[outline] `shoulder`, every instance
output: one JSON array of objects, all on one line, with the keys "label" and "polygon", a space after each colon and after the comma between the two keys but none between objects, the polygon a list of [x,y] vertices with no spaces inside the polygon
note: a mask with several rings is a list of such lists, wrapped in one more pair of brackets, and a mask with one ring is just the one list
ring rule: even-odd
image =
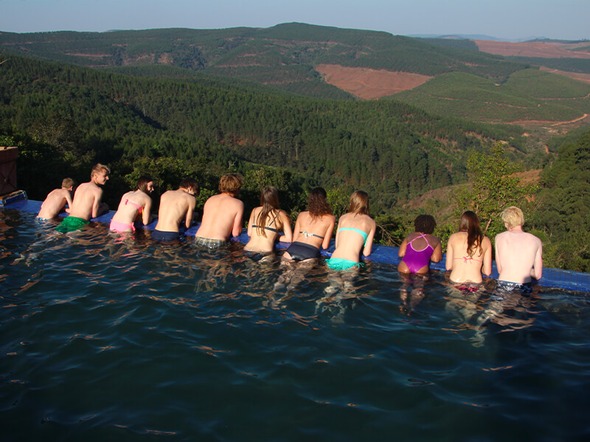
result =
[{"label": "shoulder", "polygon": [[530,241],[540,245],[542,244],[542,242],[540,238],[530,233],[526,233],[527,237],[531,240]]},{"label": "shoulder", "polygon": [[427,234],[427,238],[431,244],[438,244],[441,242],[440,238],[437,237],[431,234]]},{"label": "shoulder", "polygon": [[508,231],[505,231],[500,233],[495,236],[495,241],[501,240],[507,236],[508,235]]}]

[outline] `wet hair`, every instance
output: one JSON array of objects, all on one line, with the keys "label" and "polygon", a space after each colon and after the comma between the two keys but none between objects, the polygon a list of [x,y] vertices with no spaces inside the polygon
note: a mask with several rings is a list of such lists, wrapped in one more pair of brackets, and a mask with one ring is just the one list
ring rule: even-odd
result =
[{"label": "wet hair", "polygon": [[65,178],[62,180],[62,184],[61,187],[65,189],[67,189],[74,186],[75,184],[74,180],[71,178]]},{"label": "wet hair", "polygon": [[199,187],[197,181],[191,178],[185,178],[180,182],[179,187],[181,188],[188,189],[192,189],[196,196],[199,192]]},{"label": "wet hair", "polygon": [[361,190],[357,191],[353,192],[350,198],[350,202],[348,211],[349,213],[369,215],[369,197],[367,193]]},{"label": "wet hair", "polygon": [[137,189],[147,194],[149,194],[147,187],[150,182],[154,182],[152,178],[148,176],[142,176],[138,179],[137,184]]},{"label": "wet hair", "polygon": [[524,225],[524,215],[521,209],[515,206],[512,206],[505,209],[501,214],[501,219],[505,224],[507,228],[511,228]]},{"label": "wet hair", "polygon": [[481,250],[481,246],[483,239],[483,234],[481,230],[479,220],[476,214],[472,211],[467,211],[463,213],[461,217],[459,230],[463,232],[467,232],[468,236],[467,245],[467,252],[470,257],[472,257],[476,250],[479,249]]},{"label": "wet hair", "polygon": [[224,175],[220,178],[219,187],[219,191],[222,193],[227,193],[231,194],[235,196],[240,190],[243,184],[243,179],[242,175],[235,173],[232,173]]},{"label": "wet hair", "polygon": [[327,194],[324,188],[320,187],[315,187],[317,188],[312,189],[308,196],[308,201],[307,208],[312,218],[318,218],[324,215],[331,215],[332,211],[330,206],[327,200]]},{"label": "wet hair", "polygon": [[427,234],[432,234],[434,231],[437,225],[434,217],[430,215],[423,214],[416,217],[414,221],[415,231]]},{"label": "wet hair", "polygon": [[107,166],[100,163],[96,163],[98,164],[94,165],[91,171],[91,180],[93,176],[99,174],[99,173],[104,171],[108,176],[111,172],[110,170]]},{"label": "wet hair", "polygon": [[278,190],[272,186],[267,186],[262,189],[260,196],[260,204],[262,208],[255,221],[257,226],[257,232],[266,238],[266,230],[265,228],[268,218],[272,217],[277,229],[282,229],[282,224],[276,212],[279,210],[279,197]]}]

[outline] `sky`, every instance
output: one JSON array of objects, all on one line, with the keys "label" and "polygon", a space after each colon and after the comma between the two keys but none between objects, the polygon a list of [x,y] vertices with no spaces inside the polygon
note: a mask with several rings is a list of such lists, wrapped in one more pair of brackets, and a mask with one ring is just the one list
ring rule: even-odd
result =
[{"label": "sky", "polygon": [[168,28],[214,29],[240,27],[266,28],[283,23],[296,22],[343,28],[383,31],[396,35],[481,35],[509,40],[521,40],[544,37],[553,39],[576,40],[590,39],[590,0],[287,0],[15,0],[0,0],[0,31],[23,33],[67,30],[101,32],[113,30]]}]

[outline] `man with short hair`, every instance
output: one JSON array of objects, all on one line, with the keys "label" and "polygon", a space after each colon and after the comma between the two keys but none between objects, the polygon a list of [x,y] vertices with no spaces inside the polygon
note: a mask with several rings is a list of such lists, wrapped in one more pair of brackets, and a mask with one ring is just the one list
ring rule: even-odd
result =
[{"label": "man with short hair", "polygon": [[67,233],[72,231],[79,230],[89,223],[90,219],[95,218],[109,211],[107,204],[101,202],[103,192],[101,187],[109,180],[110,168],[102,164],[98,163],[92,168],[90,181],[82,184],[76,189],[69,214],[56,229],[58,231],[62,233]]},{"label": "man with short hair", "polygon": [[495,237],[496,265],[499,273],[498,288],[505,290],[513,290],[530,291],[532,279],[539,280],[542,276],[542,242],[538,237],[523,231],[524,217],[522,210],[512,205],[502,212],[501,216],[507,231],[499,234]]},{"label": "man with short hair", "polygon": [[196,234],[195,240],[197,245],[203,246],[209,248],[217,248],[228,243],[231,236],[235,237],[239,236],[242,231],[242,220],[244,209],[244,204],[237,197],[243,184],[243,176],[234,173],[221,176],[219,184],[219,194],[210,197],[206,202],[203,209],[203,216],[201,224]]},{"label": "man with short hair", "polygon": [[74,185],[74,180],[70,178],[63,178],[61,188],[55,189],[50,192],[45,199],[42,204],[39,212],[36,218],[48,220],[55,218],[58,214],[62,212],[67,203],[66,213],[69,213],[72,206],[72,193]]},{"label": "man with short hair", "polygon": [[180,225],[184,219],[184,226],[187,230],[191,225],[193,218],[193,214],[196,204],[195,195],[198,195],[199,189],[197,182],[189,178],[182,180],[177,190],[170,190],[161,195],[157,224],[151,235],[152,239],[163,242],[177,241],[181,238],[180,233]]}]

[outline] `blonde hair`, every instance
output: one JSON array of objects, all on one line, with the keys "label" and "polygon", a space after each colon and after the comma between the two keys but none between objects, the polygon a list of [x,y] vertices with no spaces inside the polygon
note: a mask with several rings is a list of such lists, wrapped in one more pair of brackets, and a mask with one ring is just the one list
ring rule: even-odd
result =
[{"label": "blonde hair", "polygon": [[92,168],[91,173],[91,180],[93,176],[98,174],[103,171],[105,171],[108,176],[111,172],[109,168],[107,166],[100,163],[98,163]]},{"label": "blonde hair", "polygon": [[67,189],[74,186],[75,184],[74,180],[71,178],[65,178],[62,180],[62,184],[61,187],[65,189]]},{"label": "blonde hair", "polygon": [[353,192],[350,198],[350,202],[348,211],[349,213],[369,215],[369,197],[367,193],[361,190],[357,191]]},{"label": "blonde hair", "polygon": [[505,224],[507,228],[511,228],[524,225],[524,215],[521,209],[515,206],[512,206],[505,209],[501,214],[501,219]]}]

